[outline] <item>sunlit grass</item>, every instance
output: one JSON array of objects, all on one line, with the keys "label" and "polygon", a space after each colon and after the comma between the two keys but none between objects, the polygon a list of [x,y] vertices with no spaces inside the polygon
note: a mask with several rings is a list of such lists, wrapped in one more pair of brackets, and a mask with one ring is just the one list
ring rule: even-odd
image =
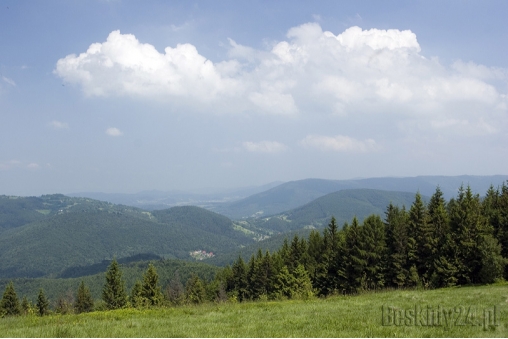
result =
[{"label": "sunlit grass", "polygon": [[[324,299],[216,304],[208,304],[196,306],[186,306],[175,308],[138,310],[130,309],[75,315],[56,315],[44,317],[17,317],[0,319],[0,335],[8,337],[373,337],[508,337],[508,284],[489,286],[454,288],[425,291],[399,290],[363,294],[355,296],[340,296]],[[382,305],[394,306],[404,309],[412,309],[416,305],[450,308],[458,306],[471,306],[480,311],[498,306],[498,326],[490,327],[466,325],[462,326],[394,326],[382,326]],[[479,312],[477,317],[479,322],[483,313]]]}]

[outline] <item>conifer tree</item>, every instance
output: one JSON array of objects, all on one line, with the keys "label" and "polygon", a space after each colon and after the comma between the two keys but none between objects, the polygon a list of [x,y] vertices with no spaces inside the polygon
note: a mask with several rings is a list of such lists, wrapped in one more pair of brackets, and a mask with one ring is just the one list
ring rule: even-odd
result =
[{"label": "conifer tree", "polygon": [[389,257],[387,269],[387,278],[391,284],[393,284],[398,287],[406,286],[409,274],[407,266],[408,256],[408,245],[407,214],[404,207],[400,209],[396,206],[390,203],[386,212],[386,224],[387,242]]},{"label": "conifer tree", "polygon": [[158,280],[158,275],[154,266],[152,263],[150,263],[144,275],[143,280],[141,292],[141,297],[147,302],[149,306],[156,306],[162,304],[163,300],[163,295],[160,288]]},{"label": "conifer tree", "polygon": [[275,266],[269,251],[266,251],[261,263],[261,272],[262,282],[264,286],[264,290],[263,294],[268,296],[272,293],[273,287],[273,283],[272,283],[275,278],[276,271],[275,270]]},{"label": "conifer tree", "polygon": [[78,288],[76,299],[74,305],[74,309],[76,313],[84,313],[91,312],[93,311],[94,303],[92,296],[89,289],[85,284],[83,280],[82,280]]},{"label": "conifer tree", "polygon": [[278,299],[285,298],[291,298],[294,292],[295,282],[295,277],[288,270],[287,266],[283,266],[276,276],[274,284],[274,297]]},{"label": "conifer tree", "polygon": [[385,226],[378,215],[371,215],[365,219],[362,228],[361,237],[363,256],[366,263],[365,270],[365,284],[367,289],[378,289],[385,286],[385,279],[387,263],[387,256],[388,252],[386,244],[386,237]]},{"label": "conifer tree", "polygon": [[19,300],[15,291],[14,285],[12,281],[6,286],[0,305],[0,309],[3,309],[6,315],[11,316],[21,315],[21,309],[20,305]]},{"label": "conifer tree", "polygon": [[479,195],[473,195],[469,185],[466,190],[461,187],[456,201],[450,215],[450,226],[455,238],[457,245],[457,276],[459,284],[476,283],[480,282],[480,273],[482,265],[482,260],[480,248],[480,244],[483,236],[492,235],[493,231],[482,211]]},{"label": "conifer tree", "polygon": [[249,267],[247,275],[248,279],[249,290],[249,294],[250,298],[254,300],[258,299],[262,295],[267,295],[268,291],[267,292],[268,279],[269,279],[267,270],[264,266],[265,264],[263,256],[261,250],[259,249],[256,257],[252,256],[249,262]]},{"label": "conifer tree", "polygon": [[32,310],[32,306],[30,300],[29,302],[26,296],[23,296],[21,304],[21,310],[24,316],[25,315],[31,314]]},{"label": "conifer tree", "polygon": [[192,303],[196,304],[203,303],[206,297],[206,293],[205,286],[203,282],[197,275],[193,274],[187,282],[186,287],[186,300]]},{"label": "conifer tree", "polygon": [[142,292],[143,294],[143,286],[141,282],[142,281],[137,280],[133,287],[132,286],[130,297],[129,295],[129,300],[132,307],[137,308],[144,307],[142,306],[147,306],[147,302],[143,297]]},{"label": "conifer tree", "polygon": [[106,273],[106,281],[102,293],[102,298],[106,305],[107,309],[117,309],[125,307],[127,303],[127,296],[125,290],[125,284],[122,277],[122,273],[119,266],[118,262],[114,258]]},{"label": "conifer tree", "polygon": [[430,265],[427,267],[428,271],[427,275],[430,279],[431,285],[434,287],[454,286],[457,280],[455,276],[457,272],[456,263],[455,247],[452,234],[451,233],[449,219],[443,194],[438,185],[431,198],[428,207],[428,225],[430,226],[431,232],[429,239],[430,249]]},{"label": "conifer tree", "polygon": [[345,234],[345,250],[341,259],[342,265],[339,273],[345,282],[344,286],[345,292],[356,292],[361,287],[367,262],[364,249],[362,249],[362,230],[355,215]]},{"label": "conifer tree", "polygon": [[38,295],[36,306],[39,316],[43,316],[49,313],[49,302],[45,294],[43,289],[41,288]]},{"label": "conifer tree", "polygon": [[479,247],[481,260],[480,279],[480,283],[492,283],[503,276],[505,266],[507,265],[507,260],[501,256],[501,246],[498,242],[493,236],[489,235],[485,235],[481,237]]},{"label": "conifer tree", "polygon": [[234,289],[240,302],[248,298],[248,287],[247,268],[241,256],[239,257],[232,267],[234,283]]},{"label": "conifer tree", "polygon": [[294,285],[292,289],[291,297],[294,298],[294,297],[307,299],[313,295],[312,284],[308,273],[302,264],[299,264],[295,269],[293,273],[294,279]]},{"label": "conifer tree", "polygon": [[427,209],[423,201],[419,192],[415,195],[415,199],[409,211],[408,220],[409,237],[411,240],[411,245],[408,252],[409,256],[409,264],[416,267],[419,277],[424,283],[428,283],[429,279],[428,273],[430,272],[432,253],[432,242],[431,238],[432,234],[431,230],[428,224],[428,216]]},{"label": "conifer tree", "polygon": [[307,251],[307,269],[312,282],[314,287],[316,287],[317,269],[318,265],[321,260],[323,247],[323,241],[321,236],[319,232],[315,230],[312,230],[309,236]]}]

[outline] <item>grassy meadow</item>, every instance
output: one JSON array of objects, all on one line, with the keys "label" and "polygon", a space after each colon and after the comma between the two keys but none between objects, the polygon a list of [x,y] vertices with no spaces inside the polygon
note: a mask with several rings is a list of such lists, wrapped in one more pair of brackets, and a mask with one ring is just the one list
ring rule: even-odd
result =
[{"label": "grassy meadow", "polygon": [[[508,283],[487,286],[450,288],[434,290],[396,290],[350,296],[338,296],[321,299],[212,304],[143,310],[131,309],[95,312],[77,315],[65,315],[10,317],[0,319],[0,336],[9,337],[508,337]],[[418,316],[412,315],[415,308],[423,312]],[[429,314],[429,306],[433,307]]]}]

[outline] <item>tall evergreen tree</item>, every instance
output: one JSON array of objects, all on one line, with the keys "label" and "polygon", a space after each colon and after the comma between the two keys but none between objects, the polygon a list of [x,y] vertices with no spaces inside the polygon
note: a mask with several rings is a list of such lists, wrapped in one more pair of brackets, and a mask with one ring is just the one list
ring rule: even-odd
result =
[{"label": "tall evergreen tree", "polygon": [[317,289],[316,283],[317,277],[317,269],[319,262],[320,264],[323,248],[323,241],[321,236],[319,232],[315,230],[312,230],[309,236],[307,251],[307,269],[313,285]]},{"label": "tall evergreen tree", "polygon": [[480,282],[480,273],[482,266],[482,260],[480,248],[480,244],[483,236],[492,235],[493,231],[482,211],[479,195],[473,195],[471,188],[468,186],[465,191],[461,186],[456,202],[450,214],[450,227],[454,235],[457,246],[457,276],[459,284],[476,283]]},{"label": "tall evergreen tree", "polygon": [[385,279],[387,264],[387,259],[388,251],[386,243],[386,235],[385,226],[378,215],[371,215],[364,220],[361,235],[362,233],[362,246],[364,258],[366,264],[365,269],[365,288],[370,289],[378,289],[385,286]]},{"label": "tall evergreen tree", "polygon": [[247,268],[241,256],[240,255],[235,263],[234,261],[232,268],[234,281],[233,282],[235,292],[236,290],[237,297],[239,302],[246,300],[248,297],[248,285]]},{"label": "tall evergreen tree", "polygon": [[256,299],[263,295],[268,296],[270,288],[269,283],[271,278],[272,272],[271,262],[270,257],[268,252],[265,257],[263,256],[261,250],[259,249],[256,257],[252,256],[249,263],[248,278],[249,290],[250,298],[255,300]]},{"label": "tall evergreen tree", "polygon": [[93,311],[94,303],[92,296],[89,289],[85,284],[83,280],[82,280],[78,288],[76,299],[74,305],[74,309],[76,313],[85,313]]},{"label": "tall evergreen tree", "polygon": [[345,250],[341,259],[342,263],[343,263],[339,272],[345,284],[344,285],[345,292],[357,292],[362,286],[362,282],[365,277],[365,270],[367,263],[365,251],[362,247],[362,230],[355,215],[345,234]]},{"label": "tall evergreen tree", "polygon": [[152,263],[150,263],[144,275],[143,280],[141,294],[142,298],[147,302],[149,306],[154,306],[161,305],[163,301],[163,295],[160,288],[158,280],[158,275],[154,266]]},{"label": "tall evergreen tree", "polygon": [[43,316],[49,313],[49,302],[45,294],[43,289],[41,288],[38,295],[36,306],[39,316]]},{"label": "tall evergreen tree", "polygon": [[127,303],[127,297],[125,289],[125,285],[119,265],[115,258],[113,260],[106,273],[106,281],[102,293],[102,298],[106,305],[107,309],[117,309],[125,307]]},{"label": "tall evergreen tree", "polygon": [[409,272],[408,267],[408,241],[407,218],[407,213],[404,207],[402,209],[390,203],[386,212],[386,219],[385,223],[386,227],[389,262],[387,269],[387,278],[390,284],[399,287],[405,286],[408,281]]},{"label": "tall evergreen tree", "polygon": [[130,303],[132,307],[137,308],[147,306],[147,302],[143,297],[143,286],[141,282],[142,281],[137,280],[131,290],[131,292],[129,298]]},{"label": "tall evergreen tree", "polygon": [[449,219],[443,194],[438,185],[431,198],[428,207],[428,223],[430,230],[428,241],[430,252],[430,265],[427,266],[427,274],[433,287],[439,287],[452,286],[456,284],[457,280],[456,276],[457,272],[456,263],[456,252],[452,234],[451,233]]},{"label": "tall evergreen tree", "polygon": [[409,237],[411,240],[411,245],[408,252],[409,256],[409,262],[410,266],[415,266],[419,277],[423,283],[428,284],[430,279],[429,274],[432,263],[432,232],[428,222],[428,212],[419,192],[415,195],[415,199],[409,211],[408,220]]},{"label": "tall evergreen tree", "polygon": [[6,287],[0,304],[0,308],[4,311],[6,315],[12,316],[21,315],[21,310],[20,303],[15,290],[12,280]]},{"label": "tall evergreen tree", "polygon": [[[508,180],[505,184],[504,182],[501,187],[495,190],[491,185],[482,204],[484,214],[488,219],[490,224],[493,228],[493,234],[501,246],[501,253],[504,258],[508,260]],[[504,278],[508,280],[508,265],[506,265],[504,272]]]}]

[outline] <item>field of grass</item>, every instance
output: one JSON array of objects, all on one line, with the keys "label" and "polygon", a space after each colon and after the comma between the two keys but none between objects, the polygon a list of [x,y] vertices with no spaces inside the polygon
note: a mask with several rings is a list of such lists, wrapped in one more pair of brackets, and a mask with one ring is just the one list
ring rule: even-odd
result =
[{"label": "field of grass", "polygon": [[399,290],[365,294],[354,296],[339,296],[326,299],[295,300],[290,301],[210,304],[163,309],[134,310],[130,309],[74,315],[67,315],[14,317],[0,319],[0,336],[9,337],[508,337],[508,283],[487,286],[452,288],[425,291]]}]

